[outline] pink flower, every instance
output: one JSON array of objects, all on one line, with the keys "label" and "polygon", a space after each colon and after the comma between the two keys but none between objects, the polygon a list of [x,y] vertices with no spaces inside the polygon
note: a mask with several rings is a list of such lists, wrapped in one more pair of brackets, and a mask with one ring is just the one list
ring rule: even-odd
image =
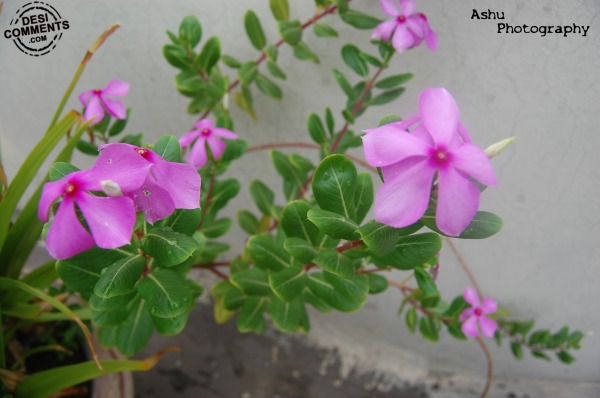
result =
[{"label": "pink flower", "polygon": [[[394,227],[403,227],[413,224],[421,218],[427,209],[434,179],[437,173],[438,187],[436,214],[437,227],[447,235],[457,236],[464,231],[474,217],[479,205],[480,191],[478,187],[470,178],[489,186],[497,185],[497,181],[488,158],[482,149],[470,143],[470,139],[459,118],[459,110],[451,94],[443,88],[432,88],[422,91],[419,100],[419,114],[410,119],[368,130],[363,138],[364,149],[367,162],[376,167],[381,167],[385,182],[376,194],[375,209],[375,220]],[[409,134],[408,130],[411,126],[416,126]]]},{"label": "pink flower", "polygon": [[484,298],[481,305],[477,293],[473,288],[467,287],[464,291],[463,295],[467,303],[471,304],[472,307],[464,310],[459,317],[459,321],[463,323],[461,328],[464,334],[469,337],[477,337],[479,334],[479,330],[481,330],[481,334],[486,337],[493,337],[494,334],[497,328],[497,323],[495,320],[485,317],[484,314],[491,314],[497,312],[497,305],[495,301],[489,298]]},{"label": "pink flower", "polygon": [[[99,156],[96,164],[92,169],[74,172],[57,181],[45,183],[38,211],[38,218],[47,223],[50,208],[56,199],[63,197],[48,231],[46,242],[49,253],[56,259],[66,259],[97,245],[102,248],[110,249],[129,244],[136,217],[134,203],[130,198],[121,196],[117,197],[103,197],[94,195],[90,192],[103,192],[108,185],[118,191],[130,191],[136,189],[144,182],[151,166],[129,150],[121,149],[109,152],[104,152]],[[81,210],[89,231],[80,223],[76,209]]]},{"label": "pink flower", "polygon": [[81,94],[79,98],[85,109],[84,120],[87,121],[94,118],[90,125],[98,124],[103,119],[105,110],[113,117],[119,119],[124,119],[128,116],[126,109],[122,102],[116,100],[109,97],[124,97],[129,91],[130,85],[124,81],[113,79],[107,85],[104,89],[96,89],[87,91]]},{"label": "pink flower", "polygon": [[380,6],[384,13],[394,18],[381,23],[376,27],[371,39],[380,39],[387,42],[392,36],[392,44],[396,51],[401,52],[418,45],[424,40],[431,51],[435,51],[438,41],[437,35],[431,28],[425,15],[421,14],[413,13],[415,6],[414,0],[399,0],[399,9],[395,4],[395,0],[380,0]]},{"label": "pink flower", "polygon": [[205,145],[207,142],[215,160],[219,159],[225,149],[226,143],[219,138],[232,139],[236,139],[238,135],[224,128],[213,127],[215,123],[211,120],[202,119],[194,125],[195,129],[187,133],[178,140],[182,148],[189,146],[195,141],[188,156],[188,163],[197,168],[202,167],[207,161],[207,155]]},{"label": "pink flower", "polygon": [[144,212],[148,222],[153,223],[170,215],[177,209],[194,209],[200,207],[200,189],[201,179],[196,169],[190,165],[167,161],[150,149],[137,147],[132,145],[120,143],[102,145],[103,154],[111,152],[121,148],[125,148],[133,153],[148,165],[150,169],[144,182],[134,190],[123,190],[123,195],[130,198],[135,202],[136,210]]}]

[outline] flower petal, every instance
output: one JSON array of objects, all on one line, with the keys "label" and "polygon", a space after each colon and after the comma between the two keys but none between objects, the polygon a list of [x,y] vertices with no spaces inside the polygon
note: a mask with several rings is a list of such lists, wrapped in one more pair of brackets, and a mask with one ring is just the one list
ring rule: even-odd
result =
[{"label": "flower petal", "polygon": [[480,306],[480,302],[477,291],[471,287],[466,287],[463,293],[464,298],[467,303],[474,307],[478,307]]},{"label": "flower petal", "polygon": [[[127,197],[99,197],[88,194],[82,194],[77,200],[77,204],[81,210],[90,229],[96,243],[100,248],[110,249],[122,246],[130,243],[132,232],[136,217],[135,207],[131,199]],[[65,235],[65,240],[69,235]]]},{"label": "flower petal", "polygon": [[480,192],[478,187],[450,166],[439,169],[438,200],[436,211],[436,223],[438,228],[447,235],[454,236],[460,235],[466,228],[474,217],[479,205]]},{"label": "flower petal", "polygon": [[229,130],[222,128],[214,128],[211,130],[214,135],[228,139],[237,139],[238,135],[235,133]]},{"label": "flower petal", "polygon": [[152,177],[149,177],[143,185],[137,190],[127,195],[128,197],[132,198],[136,207],[136,210],[144,212],[146,220],[152,224],[153,224],[157,221],[167,217],[175,211],[175,207],[169,191],[156,183]]},{"label": "flower petal", "polygon": [[84,120],[87,121],[93,118],[95,119],[90,123],[90,126],[94,125],[98,123],[103,119],[104,115],[104,111],[101,104],[98,96],[93,94],[90,98],[84,113]]},{"label": "flower petal", "polygon": [[488,314],[495,313],[497,310],[497,303],[493,300],[489,298],[484,298],[484,299],[481,306],[482,311],[484,314]]},{"label": "flower petal", "polygon": [[202,167],[207,161],[207,155],[205,146],[206,140],[204,137],[199,137],[196,141],[189,153],[188,158],[188,163],[196,168]]},{"label": "flower petal", "polygon": [[125,144],[116,143],[111,145],[107,145],[102,151],[98,157],[95,164],[92,169],[88,170],[89,174],[84,177],[89,181],[90,186],[86,190],[101,191],[100,181],[105,180],[109,180],[118,184],[122,192],[128,192],[138,189],[144,182],[152,165],[136,152],[135,147]]},{"label": "flower petal", "polygon": [[156,162],[150,172],[151,178],[169,193],[175,208],[182,209],[192,209],[200,207],[200,193],[201,179],[195,167],[191,165],[166,161],[162,160]]},{"label": "flower petal", "polygon": [[194,127],[199,130],[208,129],[212,129],[212,128],[214,125],[214,121],[209,119],[203,119],[201,120],[200,120],[194,124]]},{"label": "flower petal", "polygon": [[49,254],[56,259],[60,260],[68,258],[94,247],[94,240],[87,230],[82,226],[77,217],[75,210],[73,198],[67,197],[61,203],[53,220],[49,228],[46,238],[46,244]]},{"label": "flower petal", "polygon": [[200,131],[198,130],[192,130],[185,134],[181,137],[178,140],[181,147],[186,147],[192,144],[192,142],[200,136]]},{"label": "flower petal", "polygon": [[93,94],[93,90],[90,90],[80,94],[79,98],[81,103],[83,107],[87,107],[89,101]]},{"label": "flower petal", "polygon": [[454,134],[456,134],[459,120],[459,110],[454,99],[446,89],[442,88],[430,88],[423,91],[419,98],[419,109],[423,124],[430,133],[437,144],[447,146],[450,142]]},{"label": "flower petal", "polygon": [[380,39],[387,42],[390,38],[394,30],[398,24],[395,19],[385,21],[377,25],[370,39]]},{"label": "flower petal", "polygon": [[476,337],[479,335],[479,331],[477,325],[477,318],[473,316],[469,318],[461,325],[461,329],[466,336],[471,337]]},{"label": "flower petal", "polygon": [[406,16],[407,16],[411,15],[414,11],[416,7],[414,0],[399,0],[400,8],[401,13]]},{"label": "flower petal", "polygon": [[117,79],[112,79],[102,91],[102,94],[106,96],[122,97],[127,95],[130,89],[130,84],[121,80]]},{"label": "flower petal", "polygon": [[471,139],[468,133],[468,132],[460,120],[459,119],[458,126],[458,131],[464,143],[471,143]]},{"label": "flower petal", "polygon": [[484,317],[480,317],[479,320],[479,327],[480,325],[482,335],[486,337],[493,337],[495,332],[497,328],[497,323],[495,320],[488,318]]},{"label": "flower petal", "polygon": [[392,39],[392,45],[396,51],[400,53],[411,47],[415,45],[415,40],[413,34],[409,30],[406,24],[400,24],[395,30]]},{"label": "flower petal", "polygon": [[413,156],[424,157],[428,156],[430,146],[422,140],[402,130],[398,129],[392,125],[385,125],[375,129],[364,130],[367,134],[362,137],[365,156],[368,163],[376,167],[381,167],[390,165],[396,163]]},{"label": "flower petal", "polygon": [[212,153],[214,159],[216,160],[220,158],[226,147],[226,143],[218,138],[213,136],[209,136],[207,139],[208,144]]},{"label": "flower petal", "polygon": [[437,48],[439,40],[438,36],[429,26],[428,22],[426,22],[427,24],[425,36],[426,45],[430,51],[435,51]]},{"label": "flower petal", "polygon": [[400,15],[400,13],[396,4],[394,0],[380,0],[379,3],[380,7],[385,14],[392,17]]},{"label": "flower petal", "polygon": [[459,317],[459,321],[462,322],[463,322],[468,318],[472,316],[474,312],[473,308],[466,308],[466,309],[462,311]]},{"label": "flower petal", "polygon": [[44,185],[41,197],[38,208],[38,217],[42,222],[47,222],[49,218],[48,214],[51,206],[57,198],[64,194],[64,188],[67,183],[66,177],[62,179],[57,181],[52,182],[48,182]]},{"label": "flower petal", "polygon": [[421,124],[414,128],[411,132],[411,134],[416,137],[426,142],[431,146],[435,146],[435,143],[429,132],[428,133],[427,129]]},{"label": "flower petal", "polygon": [[103,103],[108,113],[113,117],[119,119],[126,119],[127,115],[127,111],[124,105],[121,101],[117,100],[110,99],[104,96],[101,96],[102,103]]},{"label": "flower petal", "polygon": [[375,219],[380,222],[397,228],[404,227],[412,224],[421,218],[427,207],[430,195],[431,185],[435,171],[426,161],[422,161],[415,164],[408,158],[408,163],[413,163],[412,166],[388,181],[386,181],[376,194],[375,207]]},{"label": "flower petal", "polygon": [[488,186],[495,186],[498,182],[492,168],[490,160],[483,149],[471,144],[465,143],[458,149],[452,152],[452,156],[451,165],[460,171],[482,183]]}]

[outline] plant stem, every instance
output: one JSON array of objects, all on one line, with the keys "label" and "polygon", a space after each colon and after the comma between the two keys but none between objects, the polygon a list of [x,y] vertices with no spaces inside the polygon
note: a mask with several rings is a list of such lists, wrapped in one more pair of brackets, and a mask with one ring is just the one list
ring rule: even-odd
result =
[{"label": "plant stem", "polygon": [[490,352],[485,342],[481,336],[477,336],[476,339],[479,344],[484,352],[487,362],[487,371],[486,384],[480,398],[485,398],[489,391],[493,378],[493,360]]},{"label": "plant stem", "polygon": [[476,290],[481,300],[483,299],[482,291],[478,283],[466,262],[460,252],[454,244],[451,238],[447,237],[443,237],[445,241],[451,249],[459,264],[468,277],[473,286]]},{"label": "plant stem", "polygon": [[288,143],[284,142],[279,143],[270,143],[249,147],[245,153],[250,153],[258,151],[271,149],[274,148],[305,148],[318,149],[322,148],[319,145],[310,143],[300,142],[290,142]]}]

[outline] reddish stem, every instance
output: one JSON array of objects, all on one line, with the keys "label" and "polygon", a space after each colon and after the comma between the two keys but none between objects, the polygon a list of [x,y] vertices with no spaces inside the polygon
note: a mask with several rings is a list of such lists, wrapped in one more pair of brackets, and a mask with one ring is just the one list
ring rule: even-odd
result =
[{"label": "reddish stem", "polygon": [[344,252],[344,251],[352,249],[359,246],[363,244],[363,241],[361,240],[355,240],[357,241],[353,241],[341,246],[337,247],[336,250],[340,253]]},{"label": "reddish stem", "polygon": [[303,142],[291,142],[287,143],[271,143],[260,145],[249,147],[246,152],[249,153],[264,150],[275,148],[303,148],[320,149],[321,147],[316,144],[307,143]]},{"label": "reddish stem", "polygon": [[488,366],[487,371],[486,383],[483,391],[480,398],[486,398],[489,391],[493,380],[493,360],[490,352],[485,342],[481,336],[477,336],[476,339],[479,344],[484,352]]}]

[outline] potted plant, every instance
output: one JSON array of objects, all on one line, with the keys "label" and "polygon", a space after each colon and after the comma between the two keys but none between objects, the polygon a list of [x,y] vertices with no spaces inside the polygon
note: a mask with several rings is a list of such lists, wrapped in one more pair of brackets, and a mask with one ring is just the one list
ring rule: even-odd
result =
[{"label": "potted plant", "polygon": [[[471,284],[460,297],[443,298],[436,284],[439,268],[437,256],[444,242],[455,250],[451,238],[482,239],[497,234],[503,223],[497,215],[478,210],[480,193],[497,182],[490,160],[510,144],[513,138],[480,149],[460,121],[459,106],[446,88],[424,88],[413,109],[384,118],[378,127],[360,125],[357,120],[369,107],[389,103],[400,96],[413,74],[388,70],[392,58],[422,44],[434,52],[439,42],[425,15],[416,11],[413,1],[380,0],[386,21],[350,8],[348,0],[316,0],[317,12],[305,22],[291,18],[287,0],[270,0],[281,38],[269,43],[256,13],[248,10],[243,22],[251,44],[260,53],[255,60],[243,61],[222,53],[218,36],[203,40],[200,21],[192,15],[183,19],[177,35],[168,31],[170,42],[162,49],[167,62],[179,70],[175,80],[178,91],[191,99],[187,110],[199,119],[186,135],[166,136],[148,145],[140,135],[123,135],[129,114],[122,101],[130,86],[119,79],[80,94],[83,112],[69,111],[63,116],[63,108],[93,53],[118,26],[108,29],[85,55],[42,140],[31,153],[4,192],[0,204],[0,280],[3,347],[7,345],[19,326],[57,319],[71,319],[82,330],[94,360],[29,374],[7,368],[7,349],[0,356],[4,389],[17,397],[42,397],[110,372],[150,369],[162,353],[146,360],[99,360],[91,338],[90,323],[96,331],[100,343],[130,357],[143,348],[154,331],[164,335],[176,335],[185,327],[194,302],[205,289],[188,277],[192,267],[214,274],[218,280],[210,289],[217,323],[234,318],[240,332],[264,332],[268,321],[284,332],[310,331],[309,306],[323,312],[360,310],[369,295],[382,293],[389,288],[399,289],[404,297],[401,311],[409,328],[434,343],[443,329],[456,339],[474,339],[483,349],[490,368],[482,396],[486,395],[492,379],[491,358],[484,338],[507,339],[516,357],[527,347],[534,356],[545,358],[553,350],[561,361],[570,364],[584,334],[564,328],[557,332],[532,331],[533,321],[514,321],[484,294],[470,272]],[[352,44],[342,45],[341,56],[356,78],[334,69],[333,76],[348,100],[338,117],[330,108],[308,115],[306,128],[312,142],[279,142],[252,147],[241,131],[235,134],[229,99],[254,118],[253,89],[278,100],[284,94],[274,79],[285,79],[286,73],[277,62],[280,47],[290,45],[297,60],[318,62],[318,55],[301,39],[309,27],[317,37],[338,37],[337,31],[324,20],[338,14],[349,26],[370,31],[374,50],[365,51]],[[268,150],[275,170],[282,177],[283,201],[277,199],[270,185],[257,179],[247,185],[256,209],[240,209],[236,220],[248,235],[242,253],[231,254],[224,238],[233,221],[220,213],[242,188],[239,181],[224,174],[244,153]],[[17,207],[40,166],[66,135],[62,148],[45,179],[14,217]],[[53,259],[25,276],[20,272],[41,235]],[[96,157],[93,167],[81,170],[68,162],[76,149]],[[281,152],[282,148],[313,148],[319,155],[318,163],[295,153]],[[75,309],[63,300],[72,292],[82,299]],[[350,149],[363,147],[365,161],[348,153]],[[55,280],[65,283],[63,290],[51,291]],[[398,273],[405,273],[403,282],[395,281]],[[366,219],[373,206],[374,220]]]}]

